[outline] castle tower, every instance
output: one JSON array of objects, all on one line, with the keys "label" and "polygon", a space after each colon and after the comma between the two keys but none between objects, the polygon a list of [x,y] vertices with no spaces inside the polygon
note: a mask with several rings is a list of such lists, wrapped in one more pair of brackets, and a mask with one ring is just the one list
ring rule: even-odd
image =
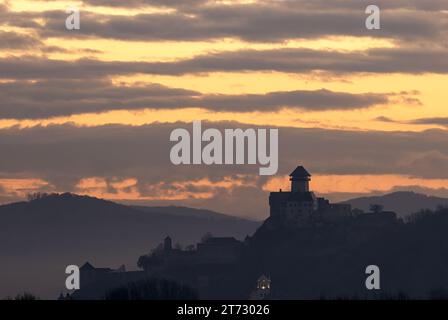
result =
[{"label": "castle tower", "polygon": [[302,166],[298,166],[290,175],[291,187],[291,192],[294,193],[302,193],[309,192],[309,181],[311,180],[311,176],[307,170]]},{"label": "castle tower", "polygon": [[168,235],[164,240],[164,251],[167,252],[171,251],[172,249],[172,240]]}]

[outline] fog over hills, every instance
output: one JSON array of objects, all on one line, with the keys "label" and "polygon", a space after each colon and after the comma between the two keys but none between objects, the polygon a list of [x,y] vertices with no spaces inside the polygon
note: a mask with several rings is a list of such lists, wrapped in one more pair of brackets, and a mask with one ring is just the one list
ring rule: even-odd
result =
[{"label": "fog over hills", "polygon": [[200,240],[201,236],[208,232],[218,236],[233,236],[240,239],[254,232],[260,223],[228,216],[210,211],[179,207],[132,207],[94,198],[66,193],[59,195],[53,195],[27,202],[21,202],[0,206],[0,284],[0,298],[9,295],[14,295],[25,290],[45,298],[56,298],[65,282],[65,267],[70,264],[82,265],[86,261],[90,261],[94,266],[117,267],[124,263],[128,269],[134,269],[139,256],[148,252],[157,245],[169,234],[173,239],[174,243],[178,242],[184,245],[194,244]]},{"label": "fog over hills", "polygon": [[[205,233],[210,232],[217,236],[233,236],[241,240],[247,235],[252,235],[261,223],[238,218],[207,210],[182,207],[154,207],[130,206],[90,197],[67,193],[47,196],[31,201],[14,203],[0,206],[0,285],[0,297],[12,296],[25,290],[44,298],[56,298],[65,283],[65,266],[72,264],[81,265],[87,261],[98,267],[108,267],[117,268],[124,263],[129,271],[135,269],[138,257],[154,248],[168,235],[172,237],[174,244],[178,242],[185,246],[197,243]],[[354,207],[367,211],[371,204],[382,204],[386,210],[392,210],[403,216],[424,209],[434,209],[440,206],[448,206],[448,199],[428,196],[411,192],[396,192],[387,195],[357,198],[346,201]]]}]

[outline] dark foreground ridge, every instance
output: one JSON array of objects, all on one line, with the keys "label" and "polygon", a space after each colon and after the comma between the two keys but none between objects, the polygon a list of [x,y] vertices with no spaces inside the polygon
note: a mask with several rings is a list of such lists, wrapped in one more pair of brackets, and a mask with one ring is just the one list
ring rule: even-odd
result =
[{"label": "dark foreground ridge", "polygon": [[[253,234],[240,241],[232,237],[222,237],[206,236],[197,244],[184,249],[173,246],[171,237],[166,237],[162,243],[147,254],[142,255],[137,259],[141,272],[127,272],[123,269],[111,270],[94,268],[91,264],[85,264],[81,270],[82,288],[66,299],[103,299],[113,297],[114,292],[130,295],[136,291],[142,292],[159,297],[165,291],[151,279],[167,279],[178,284],[172,287],[176,294],[183,292],[190,297],[193,291],[200,299],[414,299],[448,299],[448,209],[441,207],[434,211],[426,210],[409,216],[405,219],[398,218],[395,212],[385,211],[381,205],[372,204],[368,212],[353,208],[348,204],[332,204],[327,199],[316,197],[309,187],[311,176],[302,166],[291,173],[291,191],[272,192],[270,196],[270,216]],[[365,284],[366,277],[365,270],[368,265],[377,265],[381,271],[381,290],[367,290]],[[142,281],[152,283],[149,290]]]},{"label": "dark foreground ridge", "polygon": [[174,248],[178,241],[186,246],[198,242],[207,231],[218,236],[229,235],[241,239],[254,232],[260,223],[203,210],[176,207],[156,208],[127,206],[95,198],[67,193],[35,196],[31,201],[16,203],[0,206],[0,259],[3,263],[0,274],[0,298],[13,297],[26,291],[45,299],[56,299],[64,287],[66,266],[71,265],[82,266],[86,260],[97,266],[114,266],[115,270],[123,263],[127,270],[137,270],[137,257],[156,245],[169,233],[175,239]]}]

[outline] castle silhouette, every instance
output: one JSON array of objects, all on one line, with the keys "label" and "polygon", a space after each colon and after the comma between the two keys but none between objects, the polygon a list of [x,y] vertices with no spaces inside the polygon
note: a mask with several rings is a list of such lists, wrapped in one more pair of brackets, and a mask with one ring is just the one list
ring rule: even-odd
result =
[{"label": "castle silhouette", "polygon": [[[336,226],[344,225],[348,221],[355,221],[355,227],[352,235],[356,242],[379,228],[394,226],[398,221],[394,212],[384,211],[380,208],[374,212],[366,213],[357,209],[352,210],[351,206],[347,204],[332,203],[323,197],[318,197],[310,189],[311,174],[302,166],[298,166],[290,175],[291,187],[290,191],[283,191],[271,192],[269,196],[270,215],[252,237],[248,236],[243,242],[231,237],[220,237],[208,236],[195,246],[186,250],[179,248],[173,248],[171,237],[167,236],[161,245],[138,259],[138,266],[144,271],[137,271],[127,272],[124,266],[117,269],[103,268],[96,268],[87,262],[81,269],[81,290],[76,291],[69,297],[75,299],[102,299],[107,291],[117,286],[149,277],[154,277],[170,279],[189,284],[200,292],[200,296],[211,298],[221,297],[218,289],[213,287],[213,283],[218,280],[227,285],[233,281],[230,271],[234,272],[245,253],[251,255],[249,248],[254,238],[262,239],[274,235],[282,234],[284,229],[300,235],[301,231],[314,232],[320,228],[332,228]],[[270,292],[271,280],[262,271],[254,280],[255,290],[248,290],[246,298],[256,299],[268,296]]]},{"label": "castle silhouette", "polygon": [[303,166],[299,166],[290,174],[291,188],[291,192],[283,192],[281,188],[279,192],[271,192],[269,197],[270,213],[270,217],[277,221],[280,220],[288,225],[298,226],[319,221],[341,219],[351,216],[351,206],[348,204],[333,204],[323,197],[318,197],[310,190],[309,185],[311,179],[311,175]]}]

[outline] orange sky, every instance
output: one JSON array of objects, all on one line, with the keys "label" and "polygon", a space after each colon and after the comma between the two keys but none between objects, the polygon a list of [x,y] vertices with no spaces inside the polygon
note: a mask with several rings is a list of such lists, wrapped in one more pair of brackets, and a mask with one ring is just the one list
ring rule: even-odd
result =
[{"label": "orange sky", "polygon": [[[157,123],[191,122],[195,120],[222,121],[230,120],[252,125],[266,125],[279,127],[316,128],[359,131],[385,131],[389,132],[406,131],[422,132],[429,129],[446,129],[438,124],[411,124],[413,119],[447,117],[446,107],[448,75],[444,73],[419,72],[411,73],[396,72],[335,74],[323,72],[290,73],[277,71],[246,71],[195,73],[180,75],[137,74],[115,75],[108,77],[114,84],[131,87],[157,83],[166,87],[192,90],[205,94],[224,94],[228,95],[265,94],[278,91],[317,90],[323,89],[354,94],[375,93],[393,93],[394,95],[388,103],[358,109],[309,111],[291,108],[270,111],[254,111],[245,113],[224,111],[220,112],[198,108],[118,110],[82,113],[69,116],[59,116],[36,119],[0,118],[0,128],[45,126],[70,122],[75,125],[93,127],[113,123],[134,126]],[[66,33],[43,37],[33,28],[2,24],[0,31],[11,32],[36,38],[43,43],[40,50],[35,47],[15,48],[0,48],[0,58],[27,57],[72,61],[87,58],[101,61],[122,62],[175,62],[205,55],[251,49],[255,50],[290,49],[302,48],[323,51],[336,51],[342,53],[357,53],[373,49],[392,49],[415,44],[398,38],[376,37],[374,32],[361,36],[349,35],[317,36],[300,39],[253,41],[230,36],[192,41],[158,40],[131,40],[95,37],[81,38]],[[402,174],[378,175],[369,174],[329,175],[317,174],[313,186],[316,191],[322,193],[367,193],[375,191],[387,191],[397,186],[416,185],[429,188],[443,188],[448,186],[447,179],[417,178]],[[121,8],[97,6],[79,1],[41,1],[16,0],[4,2],[12,13],[32,13],[34,23],[45,25],[45,13],[52,10],[60,11],[61,27],[66,16],[65,10],[70,4],[81,8],[81,29],[84,13],[112,16],[132,16],[140,14],[172,14],[180,9],[152,6],[128,7],[124,4]],[[77,191],[113,199],[153,199],[142,197],[133,186],[137,184],[139,177],[132,176],[114,182],[118,193],[108,194],[102,177],[80,177],[76,187]],[[213,186],[210,190],[195,194],[191,194],[178,185],[176,191],[152,197],[162,199],[205,198],[213,196],[213,187],[232,187],[241,183],[237,180],[210,181],[206,178],[200,178],[192,184]],[[6,190],[19,194],[28,189],[38,190],[49,183],[37,177],[0,179],[0,184]],[[262,187],[267,191],[285,185],[285,177],[274,177]],[[245,3],[249,6],[256,5],[255,1],[225,1],[230,8],[237,3]],[[394,119],[390,122],[377,121],[379,116]],[[63,50],[42,50],[55,45]],[[412,9],[403,9],[400,13],[413,13]],[[0,79],[4,83],[15,79]],[[383,19],[385,28],[387,28],[387,19]],[[409,100],[400,96],[404,92]],[[359,11],[362,21],[364,13]]]}]

